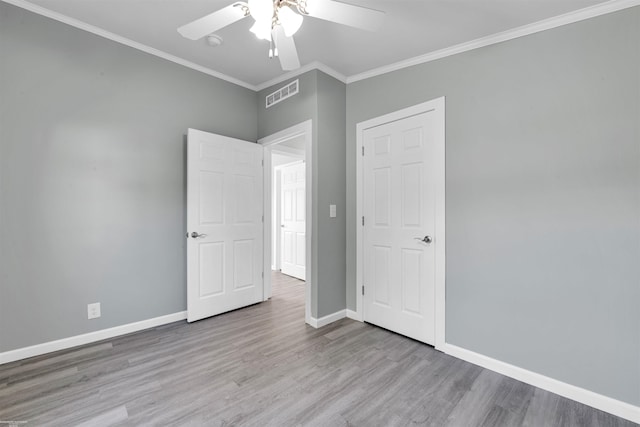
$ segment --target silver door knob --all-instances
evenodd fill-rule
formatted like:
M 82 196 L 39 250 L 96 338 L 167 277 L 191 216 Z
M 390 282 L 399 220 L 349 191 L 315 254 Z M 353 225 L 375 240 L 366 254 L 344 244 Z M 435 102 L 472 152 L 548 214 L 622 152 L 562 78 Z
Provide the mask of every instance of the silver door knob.
M 191 235 L 192 238 L 203 238 L 207 236 L 206 234 L 200 234 L 196 232 L 192 232 Z
M 428 244 L 432 242 L 433 240 L 431 236 L 427 235 L 422 238 L 420 237 L 413 238 L 415 239 L 423 242 Z

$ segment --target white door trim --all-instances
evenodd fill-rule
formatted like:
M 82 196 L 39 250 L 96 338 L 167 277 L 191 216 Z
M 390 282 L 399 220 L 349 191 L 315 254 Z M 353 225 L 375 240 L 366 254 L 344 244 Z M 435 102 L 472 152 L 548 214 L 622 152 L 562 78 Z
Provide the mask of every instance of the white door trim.
M 435 348 L 441 350 L 445 343 L 445 270 L 446 266 L 445 233 L 445 98 L 442 97 L 378 117 L 358 123 L 356 127 L 356 176 L 357 180 L 356 213 L 356 235 L 357 239 L 356 270 L 356 282 L 357 286 L 355 319 L 360 321 L 364 320 L 362 291 L 363 283 L 363 259 L 364 261 L 362 220 L 363 214 L 363 161 L 362 156 L 364 140 L 363 135 L 365 130 L 391 122 L 427 112 L 433 111 L 437 116 L 436 122 L 435 173 L 436 179 L 435 234 L 434 239 L 436 243 L 435 249 Z
M 306 244 L 305 253 L 306 261 L 305 308 L 305 322 L 311 325 L 311 288 L 315 267 L 312 262 L 313 218 L 313 172 L 312 149 L 313 145 L 312 120 L 308 120 L 258 140 L 258 143 L 264 146 L 265 153 L 264 158 L 265 189 L 264 194 L 264 224 L 271 224 L 272 218 L 271 211 L 272 189 L 270 184 L 271 180 L 271 155 L 272 149 L 277 149 L 276 145 L 295 138 L 304 137 L 305 145 L 306 181 L 305 185 L 306 197 Z M 271 238 L 271 227 L 264 227 L 264 269 L 265 273 L 264 282 L 264 301 L 271 297 L 271 276 L 265 272 L 270 272 L 272 243 Z

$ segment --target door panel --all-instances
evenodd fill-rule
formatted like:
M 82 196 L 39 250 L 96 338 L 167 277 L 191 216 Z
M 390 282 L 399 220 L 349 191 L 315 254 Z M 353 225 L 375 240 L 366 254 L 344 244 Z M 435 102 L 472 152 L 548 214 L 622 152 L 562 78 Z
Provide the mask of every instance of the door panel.
M 401 203 L 402 220 L 401 225 L 404 228 L 419 228 L 424 224 L 421 224 L 422 216 L 420 210 L 421 199 L 422 191 L 421 187 L 422 163 L 413 163 L 415 164 L 403 165 L 401 169 L 401 178 L 402 182 L 401 187 L 402 196 Z
M 294 235 L 293 232 L 287 231 L 283 231 L 283 256 L 282 258 L 284 263 L 291 264 L 293 263 L 293 244 L 294 246 L 293 239 Z
M 305 165 L 304 163 L 299 163 L 281 168 L 282 186 L 282 255 L 281 272 L 305 281 L 306 261 L 305 254 L 306 242 L 305 238 L 306 228 Z
M 374 180 L 373 184 L 374 200 L 374 219 L 376 227 L 386 227 L 390 226 L 391 210 L 391 169 L 387 167 L 374 169 Z
M 435 180 L 433 163 L 434 155 L 434 137 L 433 114 L 429 112 L 364 130 L 363 189 L 363 204 L 365 223 L 363 230 L 364 255 L 363 282 L 365 287 L 364 304 L 364 320 L 421 341 L 434 345 L 435 333 L 435 243 L 426 243 L 420 240 L 426 235 L 434 235 Z
M 202 243 L 198 246 L 200 269 L 200 275 L 199 279 L 200 283 L 199 292 L 199 297 L 207 297 L 217 295 L 224 291 L 224 278 L 223 274 L 224 270 L 224 242 L 213 242 L 209 243 Z
M 390 277 L 391 263 L 391 248 L 382 246 L 373 246 L 375 275 L 373 279 L 374 287 L 374 304 L 381 305 L 385 307 L 389 307 L 391 303 Z
M 190 129 L 188 135 L 187 210 L 187 277 L 188 321 L 193 321 L 263 301 L 262 254 L 263 248 L 262 197 L 263 188 L 262 147 L 257 144 Z M 191 236 L 195 232 L 199 237 Z
M 233 223 L 238 224 L 251 224 L 256 220 L 255 215 L 256 210 L 255 205 L 255 201 L 249 198 L 256 186 L 256 180 L 254 176 L 240 175 L 234 175 L 233 178 L 234 187 L 231 191 L 236 195 L 235 202 L 234 218 Z
M 420 315 L 420 285 L 422 280 L 421 275 L 421 265 L 422 251 L 410 249 L 401 249 L 401 267 L 402 275 L 401 279 L 402 297 L 402 310 L 405 312 Z
M 305 202 L 306 204 L 305 195 L 305 188 L 299 188 L 299 180 L 298 183 L 298 187 L 295 194 L 296 194 L 295 198 L 296 202 L 296 209 L 295 218 L 297 222 L 304 223 L 305 221 Z M 304 185 L 304 178 L 302 182 Z
M 254 252 L 254 240 L 240 240 L 234 242 L 234 289 L 243 289 L 256 286 L 254 273 L 253 273 L 256 267 L 252 255 Z
M 223 194 L 224 174 L 215 172 L 203 171 L 199 171 L 200 183 L 200 188 L 207 189 L 201 194 L 200 203 L 200 224 L 207 225 L 222 224 L 224 220 L 224 201 Z
M 306 240 L 305 233 L 296 233 L 296 242 L 295 246 L 296 250 L 295 264 L 299 267 L 304 268 L 306 260 Z

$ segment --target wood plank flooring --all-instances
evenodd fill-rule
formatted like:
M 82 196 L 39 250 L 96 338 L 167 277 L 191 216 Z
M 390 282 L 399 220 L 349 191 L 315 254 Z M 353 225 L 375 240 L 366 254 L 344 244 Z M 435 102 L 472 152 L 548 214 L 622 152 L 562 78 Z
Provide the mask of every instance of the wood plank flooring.
M 345 319 L 317 330 L 304 324 L 304 282 L 274 273 L 273 297 L 270 301 L 194 323 L 179 322 L 106 341 L 0 366 L 0 420 L 28 421 L 27 426 L 141 426 L 145 425 L 212 426 L 399 426 L 410 425 L 445 426 L 631 426 L 635 424 L 448 356 L 428 346 L 373 326 Z

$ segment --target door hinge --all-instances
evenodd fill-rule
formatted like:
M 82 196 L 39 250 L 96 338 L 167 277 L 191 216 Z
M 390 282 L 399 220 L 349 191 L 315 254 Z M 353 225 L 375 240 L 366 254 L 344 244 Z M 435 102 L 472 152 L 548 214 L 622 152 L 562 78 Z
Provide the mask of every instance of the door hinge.
M 365 295 L 365 287 L 363 284 L 362 289 L 362 295 Z
M 262 159 L 261 163 L 264 168 L 264 159 Z
M 264 277 L 264 272 L 261 273 L 262 277 L 263 279 Z
M 362 216 L 362 226 L 366 225 L 365 224 L 365 218 L 366 217 Z
M 366 155 L 365 154 L 365 149 L 364 145 L 360 148 L 362 148 L 362 156 Z
M 263 224 L 264 222 L 264 215 L 262 215 L 262 219 L 261 217 Z

